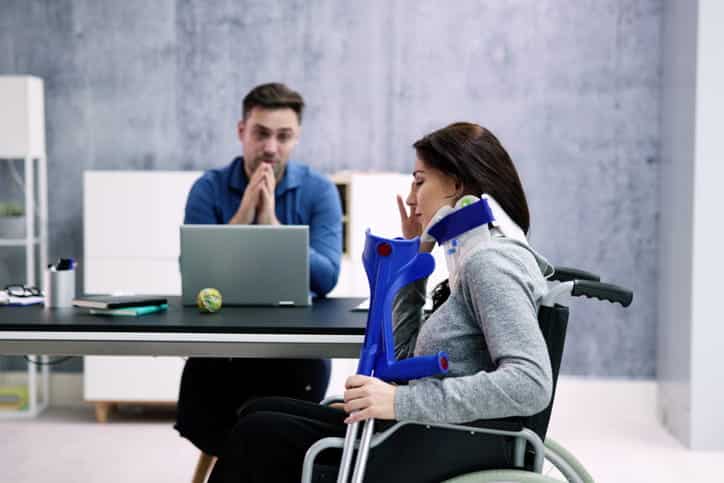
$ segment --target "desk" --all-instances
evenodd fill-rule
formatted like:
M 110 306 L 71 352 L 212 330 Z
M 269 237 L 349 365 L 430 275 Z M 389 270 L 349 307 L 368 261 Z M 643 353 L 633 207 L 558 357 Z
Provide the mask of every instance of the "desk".
M 363 300 L 358 298 L 334 298 L 315 300 L 311 307 L 225 307 L 217 314 L 202 314 L 194 307 L 183 307 L 179 297 L 168 297 L 169 308 L 167 312 L 136 317 L 114 317 L 90 315 L 86 309 L 45 309 L 39 306 L 23 307 L 0 307 L 0 355 L 40 354 L 57 355 L 137 355 L 227 357 L 303 358 L 357 358 L 363 341 L 367 313 L 351 311 Z

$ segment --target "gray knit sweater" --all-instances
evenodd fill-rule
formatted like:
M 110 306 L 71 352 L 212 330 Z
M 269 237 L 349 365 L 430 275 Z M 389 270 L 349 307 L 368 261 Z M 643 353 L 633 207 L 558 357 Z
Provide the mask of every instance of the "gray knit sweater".
M 528 247 L 509 238 L 494 238 L 489 245 L 469 256 L 460 270 L 458 287 L 452 292 L 448 300 L 425 320 L 422 310 L 425 299 L 425 280 L 412 283 L 399 292 L 394 302 L 393 313 L 396 355 L 398 359 L 446 351 L 449 357 L 449 371 L 444 378 L 432 377 L 415 380 L 397 387 L 395 399 L 396 420 L 457 423 L 486 419 L 536 414 L 547 406 L 552 392 L 552 378 L 549 357 L 537 320 L 538 302 L 547 289 L 543 274 L 551 272 L 551 265 Z

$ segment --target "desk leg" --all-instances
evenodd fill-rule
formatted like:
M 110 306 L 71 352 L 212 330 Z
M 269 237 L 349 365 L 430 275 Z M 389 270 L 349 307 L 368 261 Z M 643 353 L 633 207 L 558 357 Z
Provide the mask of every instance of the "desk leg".
M 97 422 L 102 423 L 107 423 L 110 413 L 113 408 L 113 404 L 109 402 L 96 402 L 95 405 L 95 413 Z

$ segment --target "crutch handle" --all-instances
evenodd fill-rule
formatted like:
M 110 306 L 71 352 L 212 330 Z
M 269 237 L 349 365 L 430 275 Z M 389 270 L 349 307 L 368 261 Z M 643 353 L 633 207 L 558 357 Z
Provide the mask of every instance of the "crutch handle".
M 375 376 L 385 381 L 406 381 L 443 374 L 447 373 L 449 363 L 447 354 L 443 351 L 435 355 L 415 357 L 396 361 L 386 366 L 380 367 L 375 374 Z

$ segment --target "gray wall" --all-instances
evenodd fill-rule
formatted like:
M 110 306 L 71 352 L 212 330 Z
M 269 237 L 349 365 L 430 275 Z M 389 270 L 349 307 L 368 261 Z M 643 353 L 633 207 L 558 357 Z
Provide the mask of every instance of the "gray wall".
M 82 255 L 81 174 L 84 169 L 202 169 L 227 163 L 239 150 L 234 133 L 241 97 L 255 84 L 272 80 L 284 81 L 303 93 L 309 105 L 297 158 L 327 172 L 343 169 L 387 169 L 409 172 L 414 159 L 410 143 L 427 131 L 457 120 L 474 120 L 492 129 L 509 149 L 521 172 L 532 209 L 532 241 L 552 262 L 596 270 L 607 280 L 625 283 L 636 291 L 635 303 L 629 310 L 590 301 L 575 301 L 563 371 L 572 374 L 646 378 L 655 376 L 657 248 L 659 161 L 659 74 L 661 6 L 660 0 L 395 2 L 299 1 L 295 2 L 113 1 L 1 1 L 0 6 L 0 73 L 27 73 L 45 78 L 50 188 L 51 255 Z M 0 258 L 0 283 L 23 275 L 17 254 Z

